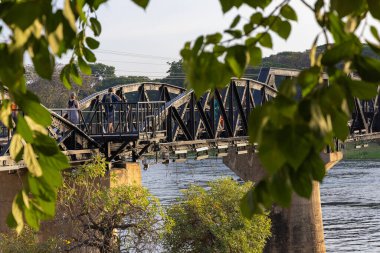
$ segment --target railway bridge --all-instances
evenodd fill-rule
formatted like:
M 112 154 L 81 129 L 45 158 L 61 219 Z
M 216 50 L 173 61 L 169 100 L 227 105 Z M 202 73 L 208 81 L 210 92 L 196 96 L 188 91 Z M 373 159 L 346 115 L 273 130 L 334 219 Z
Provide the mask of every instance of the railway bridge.
M 79 101 L 80 109 L 80 119 L 78 124 L 74 124 L 68 120 L 66 116 L 70 109 L 64 108 L 51 108 L 52 125 L 48 129 L 49 135 L 56 140 L 61 150 L 68 158 L 72 167 L 91 161 L 95 154 L 101 154 L 109 161 L 114 164 L 118 163 L 135 162 L 149 156 L 160 162 L 181 161 L 188 159 L 205 159 L 211 156 L 218 157 L 228 157 L 224 161 L 227 166 L 245 180 L 260 181 L 264 173 L 256 155 L 256 145 L 248 142 L 248 118 L 252 109 L 275 98 L 281 79 L 298 76 L 299 70 L 272 68 L 262 68 L 257 80 L 247 79 L 232 79 L 225 88 L 207 92 L 198 98 L 193 91 L 168 84 L 149 82 L 121 85 L 113 87 L 121 101 L 114 104 L 113 131 L 108 131 L 104 105 L 101 100 L 108 90 L 98 92 Z M 267 247 L 267 252 L 283 252 L 283 248 L 290 252 L 325 252 L 319 189 L 319 184 L 315 183 L 312 198 L 308 200 L 294 196 L 292 206 L 286 209 L 274 207 L 272 211 L 273 229 L 273 236 Z M 377 131 L 378 104 L 380 103 L 377 98 L 371 101 L 355 100 L 356 109 L 348 126 L 353 134 L 372 134 Z M 0 136 L 0 175 L 25 168 L 23 161 L 16 163 L 9 157 L 9 145 L 12 134 L 7 128 L 3 127 Z M 322 155 L 328 167 L 332 167 L 342 157 L 335 153 Z M 237 158 L 244 155 L 244 159 Z

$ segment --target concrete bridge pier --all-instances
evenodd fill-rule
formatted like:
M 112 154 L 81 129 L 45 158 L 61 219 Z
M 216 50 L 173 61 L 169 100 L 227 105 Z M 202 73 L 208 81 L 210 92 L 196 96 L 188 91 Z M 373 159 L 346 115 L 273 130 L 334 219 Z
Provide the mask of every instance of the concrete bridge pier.
M 26 174 L 26 169 L 22 169 L 9 172 L 7 171 L 0 171 L 0 233 L 9 233 L 11 232 L 6 223 L 6 219 L 11 210 L 12 202 L 15 195 L 22 189 Z M 123 185 L 141 185 L 141 171 L 140 164 L 135 162 L 121 162 L 113 164 L 111 170 L 107 173 L 105 177 L 101 179 L 101 183 L 106 187 L 111 188 Z M 41 225 L 38 235 L 40 240 L 43 241 L 51 237 L 55 237 L 70 238 L 73 234 L 72 223 L 65 220 L 58 205 L 56 215 L 54 219 L 49 221 L 44 221 Z M 83 252 L 87 253 L 96 252 L 89 248 L 85 248 L 74 251 L 79 253 Z
M 318 182 L 314 182 L 311 199 L 306 199 L 294 194 L 290 208 L 282 208 L 277 206 L 273 206 L 270 215 L 272 222 L 272 236 L 266 244 L 265 252 L 272 253 L 302 253 L 306 252 L 315 253 L 322 253 L 326 252 L 324 240 L 324 236 L 321 205 L 320 198 L 320 188 Z M 223 162 L 227 166 L 241 178 L 246 181 L 260 182 L 265 176 L 265 172 L 261 164 L 257 155 L 251 149 L 247 154 L 237 155 L 235 151 L 230 151 L 227 157 L 224 157 Z M 341 153 L 335 153 L 331 154 L 323 154 L 321 155 L 326 165 L 326 169 L 329 169 L 342 159 Z

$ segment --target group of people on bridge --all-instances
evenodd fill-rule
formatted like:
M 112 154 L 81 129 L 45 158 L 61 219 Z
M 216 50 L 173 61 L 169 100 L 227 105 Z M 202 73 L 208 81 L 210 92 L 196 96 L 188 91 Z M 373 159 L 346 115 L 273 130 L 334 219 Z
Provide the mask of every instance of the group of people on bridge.
M 114 93 L 114 89 L 112 88 L 108 88 L 108 93 L 104 95 L 101 101 L 101 105 L 103 106 L 106 120 L 107 122 L 107 132 L 109 133 L 113 133 L 114 131 L 113 125 L 114 121 L 114 113 L 117 102 L 118 103 L 122 102 L 122 100 L 119 96 Z M 75 92 L 70 93 L 70 98 L 68 102 L 67 119 L 73 123 L 77 125 L 80 124 L 80 107 Z

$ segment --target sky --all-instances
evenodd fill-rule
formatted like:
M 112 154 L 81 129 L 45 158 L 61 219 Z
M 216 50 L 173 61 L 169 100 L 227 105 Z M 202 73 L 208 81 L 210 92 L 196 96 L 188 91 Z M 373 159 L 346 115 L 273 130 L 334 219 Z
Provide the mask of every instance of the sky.
M 142 75 L 154 78 L 160 78 L 165 76 L 168 69 L 168 61 L 180 60 L 180 51 L 186 41 L 193 41 L 200 35 L 208 34 L 223 30 L 227 28 L 236 14 L 240 13 L 243 17 L 249 18 L 252 9 L 246 8 L 236 9 L 224 15 L 222 11 L 218 0 L 151 0 L 146 10 L 142 9 L 129 0 L 109 0 L 98 12 L 98 17 L 102 24 L 102 33 L 99 38 L 101 45 L 99 49 L 95 51 L 98 61 L 105 64 L 115 66 L 117 75 Z M 273 38 L 274 45 L 273 50 L 264 50 L 264 57 L 282 51 L 304 51 L 310 48 L 314 40 L 316 34 L 320 31 L 314 20 L 313 14 L 297 0 L 292 5 L 298 14 L 299 22 L 293 24 L 292 34 L 287 41 L 275 36 Z

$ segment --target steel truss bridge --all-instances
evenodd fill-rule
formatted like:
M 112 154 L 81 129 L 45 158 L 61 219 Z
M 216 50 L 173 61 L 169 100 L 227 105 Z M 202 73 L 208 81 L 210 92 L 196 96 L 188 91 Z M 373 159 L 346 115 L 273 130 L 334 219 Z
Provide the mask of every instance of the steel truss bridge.
M 78 124 L 74 124 L 68 120 L 66 116 L 71 109 L 61 108 L 49 109 L 52 119 L 52 123 L 48 130 L 50 136 L 56 140 L 63 153 L 67 155 L 72 166 L 78 165 L 91 160 L 97 154 L 103 154 L 108 161 L 137 160 L 144 156 L 154 155 L 159 159 L 166 162 L 170 159 L 179 160 L 188 159 L 190 155 L 196 159 L 203 159 L 211 156 L 224 156 L 231 148 L 239 154 L 246 153 L 249 145 L 248 140 L 248 117 L 253 108 L 260 106 L 276 97 L 278 86 L 283 78 L 294 78 L 299 74 L 299 70 L 272 68 L 262 68 L 259 75 L 258 80 L 244 79 L 232 79 L 225 88 L 207 92 L 198 98 L 193 91 L 168 84 L 151 82 L 120 85 L 113 87 L 117 95 L 121 98 L 121 102 L 114 103 L 113 132 L 108 131 L 105 109 L 106 105 L 101 103 L 102 97 L 106 94 L 107 90 L 100 91 L 80 100 L 80 119 Z M 367 101 L 355 100 L 355 110 L 348 125 L 352 134 L 373 134 L 380 131 L 379 106 L 378 95 L 375 99 Z M 3 126 L 0 135 L 0 171 L 13 170 L 25 167 L 23 161 L 16 163 L 9 157 L 9 144 L 13 133 Z

